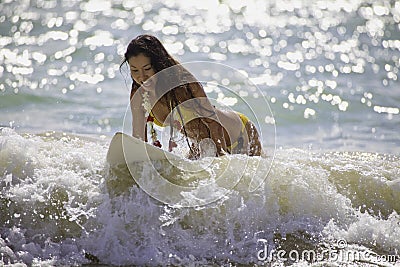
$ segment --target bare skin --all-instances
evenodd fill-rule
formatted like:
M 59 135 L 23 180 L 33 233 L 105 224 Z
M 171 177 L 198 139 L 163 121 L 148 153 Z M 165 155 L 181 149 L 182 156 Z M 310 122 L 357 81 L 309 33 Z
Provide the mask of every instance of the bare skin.
M 216 146 L 218 155 L 223 155 L 228 151 L 231 144 L 241 136 L 242 122 L 237 113 L 233 111 L 220 110 L 212 106 L 201 86 L 194 86 L 192 89 L 193 96 L 200 101 L 202 106 L 206 107 L 207 110 L 213 110 L 215 113 L 212 119 L 207 114 L 203 117 L 196 118 L 186 123 L 185 128 L 189 138 L 198 142 L 206 138 L 211 138 Z M 143 54 L 131 57 L 128 61 L 132 78 L 138 83 L 142 85 L 138 90 L 142 90 L 131 99 L 132 122 L 133 136 L 144 140 L 146 135 L 145 130 L 146 120 L 145 115 L 145 111 L 142 105 L 143 101 L 143 92 L 147 92 L 152 103 L 156 102 L 153 107 L 152 113 L 157 120 L 167 126 L 167 118 L 170 112 L 168 105 L 162 101 L 156 101 L 155 87 L 157 83 L 157 75 L 151 64 L 151 60 Z M 256 156 L 261 154 L 261 146 L 258 134 L 253 124 L 249 121 L 245 127 L 246 129 L 244 136 L 243 134 L 244 147 L 243 151 L 237 151 L 240 153 L 252 155 Z

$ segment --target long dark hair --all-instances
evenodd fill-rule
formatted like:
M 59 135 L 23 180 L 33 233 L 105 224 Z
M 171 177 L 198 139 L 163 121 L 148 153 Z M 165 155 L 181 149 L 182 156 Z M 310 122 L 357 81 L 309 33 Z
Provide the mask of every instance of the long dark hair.
M 120 66 L 121 68 L 132 57 L 142 54 L 149 58 L 153 69 L 157 73 L 163 70 L 175 66 L 165 73 L 161 72 L 159 75 L 158 81 L 162 80 L 162 82 L 157 82 L 156 89 L 156 93 L 160 100 L 169 106 L 171 112 L 176 106 L 177 106 L 190 99 L 194 99 L 197 102 L 193 94 L 192 87 L 194 86 L 203 88 L 202 86 L 188 70 L 181 66 L 179 62 L 170 55 L 160 41 L 154 36 L 145 34 L 143 35 L 139 35 L 130 42 L 124 55 L 124 59 Z M 137 83 L 132 79 L 132 87 L 131 98 L 133 94 L 141 85 Z M 197 108 L 202 109 L 199 101 L 199 105 Z M 169 88 L 169 85 L 174 85 L 173 88 Z
M 120 67 L 127 63 L 130 58 L 142 54 L 149 58 L 152 66 L 156 73 L 162 70 L 175 65 L 179 64 L 166 50 L 160 41 L 154 36 L 145 34 L 146 35 L 140 35 L 135 38 L 130 42 L 124 55 L 124 59 Z M 133 88 L 136 89 L 140 87 L 139 83 L 138 85 L 132 78 L 133 82 Z
M 204 92 L 201 84 L 192 74 L 170 55 L 160 41 L 155 36 L 144 34 L 146 35 L 139 35 L 130 42 L 124 55 L 124 59 L 120 66 L 120 69 L 132 57 L 142 54 L 150 59 L 151 65 L 156 73 L 160 72 L 158 75 L 156 87 L 156 94 L 159 98 L 160 101 L 167 105 L 171 113 L 176 108 L 181 119 L 183 122 L 183 117 L 179 107 L 181 105 L 186 106 L 184 102 L 188 100 L 194 100 L 189 104 L 188 108 L 200 114 L 205 111 L 209 114 L 215 114 L 215 112 L 209 108 L 202 106 L 201 102 L 194 96 L 192 88 L 198 91 L 198 89 Z M 141 85 L 132 80 L 131 100 L 136 91 Z M 190 144 L 189 144 L 187 132 L 184 123 L 182 129 L 190 150 L 193 152 Z M 165 73 L 160 71 L 167 69 L 169 70 Z M 210 132 L 208 137 L 211 137 Z

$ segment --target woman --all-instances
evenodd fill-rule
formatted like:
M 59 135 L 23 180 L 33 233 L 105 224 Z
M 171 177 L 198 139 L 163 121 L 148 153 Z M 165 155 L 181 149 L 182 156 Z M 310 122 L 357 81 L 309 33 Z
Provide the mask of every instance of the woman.
M 201 85 L 190 72 L 183 67 L 169 54 L 161 43 L 156 37 L 149 35 L 140 35 L 131 41 L 127 48 L 122 65 L 128 63 L 132 79 L 131 102 L 133 136 L 141 139 L 147 142 L 147 124 L 150 124 L 150 129 L 153 145 L 161 147 L 152 123 L 162 126 L 170 126 L 170 137 L 169 150 L 176 146 L 174 140 L 174 129 L 179 130 L 185 137 L 190 150 L 189 158 L 199 158 L 203 141 L 212 141 L 215 151 L 215 156 L 220 156 L 228 153 L 233 154 L 239 153 L 254 156 L 260 156 L 262 150 L 258 132 L 253 123 L 244 115 L 236 112 L 220 110 L 211 105 Z

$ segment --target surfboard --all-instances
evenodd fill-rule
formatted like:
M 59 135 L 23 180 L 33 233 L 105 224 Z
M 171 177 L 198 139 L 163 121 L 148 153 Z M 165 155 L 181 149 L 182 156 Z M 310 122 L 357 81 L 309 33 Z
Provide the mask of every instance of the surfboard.
M 162 160 L 166 159 L 171 160 L 180 160 L 180 157 L 172 153 L 154 146 L 139 139 L 129 135 L 119 132 L 117 132 L 113 137 L 110 143 L 106 158 L 108 163 L 112 166 L 115 166 L 126 163 L 127 164 L 135 162 L 141 162 L 153 160 Z
M 155 199 L 173 206 L 187 207 L 200 206 L 213 202 L 225 196 L 243 179 L 249 183 L 250 193 L 262 184 L 263 177 L 270 165 L 261 164 L 262 158 L 243 155 L 229 155 L 218 157 L 204 157 L 194 161 L 161 149 L 129 135 L 119 132 L 111 140 L 106 158 L 112 170 L 125 169 L 124 164 L 128 169 L 130 175 L 138 186 Z M 124 180 L 113 178 L 108 181 L 110 191 L 119 191 Z

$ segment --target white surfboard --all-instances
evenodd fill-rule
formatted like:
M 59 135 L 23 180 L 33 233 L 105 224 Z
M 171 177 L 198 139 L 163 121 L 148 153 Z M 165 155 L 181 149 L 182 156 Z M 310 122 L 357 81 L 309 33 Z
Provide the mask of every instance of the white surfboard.
M 166 159 L 171 160 L 178 160 L 182 158 L 174 154 L 154 146 L 143 141 L 139 139 L 120 132 L 117 132 L 112 139 L 109 148 L 107 155 L 107 162 L 112 166 L 114 166 L 126 163 L 127 164 L 134 162 L 140 162 L 152 160 L 162 160 Z
M 226 196 L 232 188 L 236 186 L 242 178 L 249 183 L 250 192 L 254 191 L 261 183 L 262 174 L 267 173 L 263 166 L 268 167 L 269 165 L 260 164 L 261 157 L 249 157 L 244 155 L 240 155 L 216 157 L 205 157 L 195 161 L 189 160 L 144 142 L 131 136 L 119 132 L 114 135 L 111 141 L 107 155 L 107 161 L 112 169 L 119 169 L 123 163 L 127 166 L 130 174 L 140 188 L 159 201 L 172 205 L 189 207 L 205 205 Z M 254 177 L 258 178 L 253 182 Z

